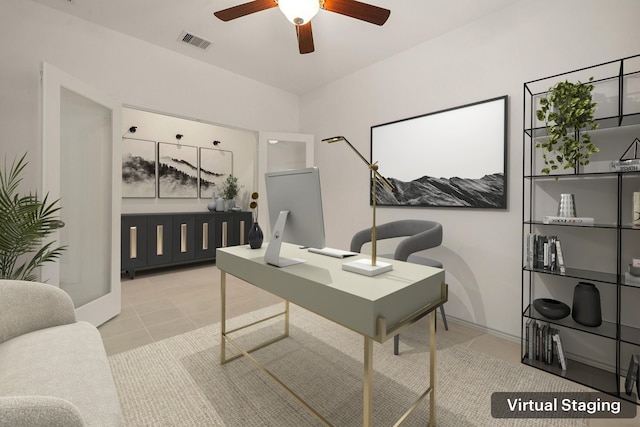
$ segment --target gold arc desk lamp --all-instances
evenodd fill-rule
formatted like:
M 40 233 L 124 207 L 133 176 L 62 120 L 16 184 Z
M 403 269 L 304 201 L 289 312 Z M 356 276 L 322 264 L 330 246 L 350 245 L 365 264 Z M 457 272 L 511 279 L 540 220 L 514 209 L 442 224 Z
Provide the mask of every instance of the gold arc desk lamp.
M 371 233 L 372 251 L 370 264 L 367 259 L 363 259 L 349 262 L 343 264 L 343 269 L 352 272 L 369 276 L 374 276 L 392 270 L 393 267 L 391 263 L 377 262 L 376 224 L 376 213 L 377 183 L 378 179 L 390 192 L 394 190 L 393 185 L 384 177 L 378 171 L 378 167 L 377 162 L 371 163 L 343 136 L 336 136 L 329 138 L 323 139 L 322 142 L 333 143 L 341 141 L 346 142 L 351 149 L 357 154 L 368 167 L 371 174 L 373 222 Z

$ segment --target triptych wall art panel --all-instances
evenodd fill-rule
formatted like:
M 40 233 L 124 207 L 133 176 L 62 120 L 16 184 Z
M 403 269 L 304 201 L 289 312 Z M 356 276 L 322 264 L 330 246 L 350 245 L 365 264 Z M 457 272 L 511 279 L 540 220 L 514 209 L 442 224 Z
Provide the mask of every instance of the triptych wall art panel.
M 177 144 L 158 142 L 158 196 L 161 198 L 198 198 L 198 152 L 196 147 Z
M 122 194 L 124 198 L 210 198 L 214 191 L 221 191 L 222 184 L 233 171 L 233 155 L 231 151 L 200 148 L 193 146 L 129 138 L 123 138 L 122 171 Z
M 200 182 L 200 198 L 210 198 L 213 192 L 221 193 L 222 185 L 229 175 L 233 174 L 233 154 L 231 151 L 210 149 L 200 147 L 200 154 L 199 172 Z
M 451 207 L 507 209 L 507 99 L 506 95 L 501 97 L 371 127 L 371 162 L 378 162 L 379 173 L 390 181 L 395 188 L 392 192 L 378 183 L 376 202 L 379 206 Z
M 125 138 L 123 139 L 122 156 L 122 196 L 129 198 L 156 198 L 156 145 L 155 141 L 144 140 Z

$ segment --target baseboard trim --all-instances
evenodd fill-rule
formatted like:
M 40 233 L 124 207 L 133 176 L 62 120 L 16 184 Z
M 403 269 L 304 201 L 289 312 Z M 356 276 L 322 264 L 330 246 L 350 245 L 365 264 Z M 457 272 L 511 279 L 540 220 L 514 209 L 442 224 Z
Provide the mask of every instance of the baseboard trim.
M 519 343 L 521 342 L 520 336 L 510 334 L 484 326 L 475 323 L 470 321 L 446 315 L 447 321 L 449 323 L 453 322 L 469 328 L 477 330 L 481 332 L 489 334 L 512 342 Z M 439 312 L 437 315 L 441 317 Z

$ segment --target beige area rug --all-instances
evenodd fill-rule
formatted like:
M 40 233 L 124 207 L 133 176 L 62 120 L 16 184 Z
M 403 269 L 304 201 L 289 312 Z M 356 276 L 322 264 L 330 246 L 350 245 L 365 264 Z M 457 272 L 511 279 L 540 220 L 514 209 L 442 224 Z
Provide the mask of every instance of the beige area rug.
M 127 426 L 226 426 L 241 427 L 262 426 L 293 427 L 321 425 L 312 415 L 248 360 L 239 359 L 223 365 L 219 365 L 219 325 L 215 324 L 191 332 L 109 357 Z M 290 337 L 252 354 L 337 427 L 362 425 L 363 340 L 361 336 L 292 304 Z M 490 404 L 491 393 L 495 391 L 535 391 L 568 392 L 581 390 L 575 384 L 522 365 L 509 364 L 463 345 L 447 341 L 446 332 L 438 332 L 438 344 L 436 376 L 437 396 L 436 425 L 441 426 L 584 426 L 585 420 L 557 419 L 492 419 Z M 374 346 L 374 425 L 384 427 L 392 425 L 427 387 L 429 382 L 428 324 L 424 318 L 401 336 L 401 356 L 393 356 L 392 340 Z M 237 340 L 248 347 L 263 338 L 277 336 L 282 330 L 282 320 L 273 320 L 235 334 Z M 229 320 L 227 328 L 234 328 L 283 309 L 278 305 Z M 429 404 L 427 398 L 403 425 L 410 426 L 427 426 L 429 417 Z

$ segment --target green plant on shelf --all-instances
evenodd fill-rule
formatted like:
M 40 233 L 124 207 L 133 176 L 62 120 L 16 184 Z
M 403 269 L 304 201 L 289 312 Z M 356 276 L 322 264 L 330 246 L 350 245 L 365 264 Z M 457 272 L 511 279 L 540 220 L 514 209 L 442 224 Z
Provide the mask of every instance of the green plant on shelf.
M 597 129 L 598 125 L 594 118 L 597 103 L 593 102 L 592 93 L 594 86 L 590 77 L 589 83 L 562 81 L 550 87 L 546 96 L 540 99 L 540 107 L 536 112 L 537 119 L 545 123 L 548 139 L 536 143 L 535 147 L 543 149 L 544 166 L 541 170 L 542 174 L 548 174 L 561 168 L 566 169 L 589 165 L 590 155 L 598 152 L 599 148 L 594 145 L 588 131 Z

